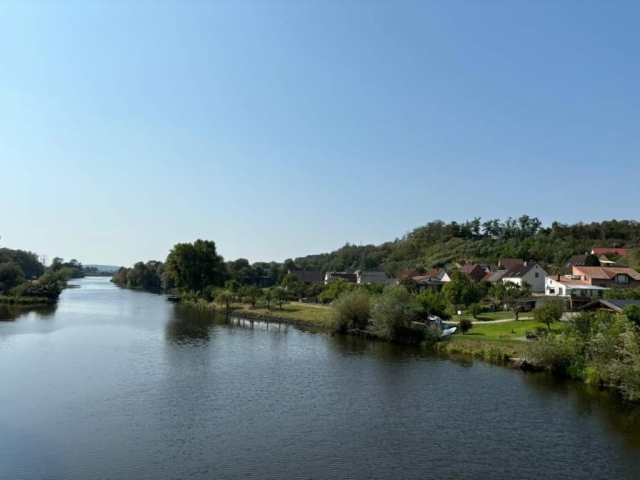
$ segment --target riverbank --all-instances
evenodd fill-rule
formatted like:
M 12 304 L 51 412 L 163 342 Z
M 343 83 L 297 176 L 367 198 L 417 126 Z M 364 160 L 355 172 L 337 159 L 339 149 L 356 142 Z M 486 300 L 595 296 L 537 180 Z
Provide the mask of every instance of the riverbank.
M 0 304 L 5 305 L 21 305 L 26 306 L 51 305 L 56 303 L 58 299 L 52 299 L 44 297 L 37 297 L 15 296 L 0 296 Z

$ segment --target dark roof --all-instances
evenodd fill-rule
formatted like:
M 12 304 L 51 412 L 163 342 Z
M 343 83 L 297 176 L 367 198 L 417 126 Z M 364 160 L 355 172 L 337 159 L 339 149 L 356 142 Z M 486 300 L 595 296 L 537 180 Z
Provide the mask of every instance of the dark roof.
M 484 270 L 481 265 L 473 263 L 474 264 L 466 264 L 461 267 L 460 270 L 461 271 L 465 273 L 469 274 L 473 272 L 477 269 L 479 268 L 483 270 L 484 272 Z
M 506 270 L 509 270 L 519 265 L 525 264 L 523 259 L 509 258 L 499 259 L 499 266 Z
M 328 272 L 329 278 L 326 280 L 330 283 L 339 279 L 342 278 L 348 281 L 348 282 L 355 283 L 357 282 L 357 276 L 355 273 L 339 272 Z
M 560 273 L 571 274 L 573 270 L 572 271 L 573 266 L 584 266 L 586 259 L 588 255 L 573 255 L 568 261 L 564 263 L 560 269 Z
M 603 307 L 608 308 L 618 313 L 622 312 L 622 310 L 628 306 L 635 305 L 640 306 L 640 300 L 609 299 L 605 300 L 604 299 L 600 299 L 583 306 L 579 310 L 589 310 L 600 305 Z
M 534 262 L 527 262 L 526 264 L 518 265 L 512 268 L 506 272 L 503 276 L 503 278 L 513 278 L 522 277 L 528 273 L 532 269 L 538 264 Z
M 297 270 L 289 270 L 289 273 L 295 275 L 300 283 L 319 283 L 324 282 L 324 275 L 319 271 Z

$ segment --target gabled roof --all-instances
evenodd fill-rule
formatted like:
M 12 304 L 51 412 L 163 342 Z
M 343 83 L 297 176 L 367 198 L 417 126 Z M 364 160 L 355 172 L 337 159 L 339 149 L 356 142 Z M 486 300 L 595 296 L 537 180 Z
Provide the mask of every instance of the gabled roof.
M 527 274 L 531 270 L 535 268 L 538 264 L 534 262 L 527 262 L 526 264 L 518 265 L 507 271 L 503 276 L 503 278 L 520 278 Z
M 414 269 L 406 269 L 401 272 L 400 273 L 397 277 L 399 280 L 403 280 L 408 278 L 412 278 L 416 276 L 419 276 L 420 274 L 417 269 L 413 268 Z
M 604 247 L 603 247 L 595 247 L 592 249 L 592 253 L 596 255 L 604 255 L 613 253 L 617 254 L 621 256 L 624 256 L 628 253 L 629 249 L 627 248 Z
M 564 265 L 564 267 L 581 266 L 585 265 L 585 260 L 586 262 L 587 255 L 586 254 L 584 255 L 573 255 Z
M 289 273 L 295 275 L 300 283 L 317 283 L 324 282 L 324 276 L 321 271 L 297 270 L 289 270 Z
M 507 272 L 506 270 L 499 270 L 495 272 L 490 272 L 488 273 L 483 277 L 481 281 L 487 281 L 491 283 L 494 283 L 499 281 Z
M 523 259 L 509 258 L 499 259 L 499 266 L 506 270 L 509 270 L 519 265 L 525 264 Z
M 581 307 L 580 310 L 591 309 L 599 305 L 612 310 L 616 312 L 620 313 L 628 306 L 635 305 L 640 306 L 640 300 L 634 300 L 612 299 L 599 299 L 595 301 Z
M 610 280 L 619 274 L 625 274 L 637 281 L 640 281 L 640 273 L 628 267 L 610 267 L 581 266 L 577 267 L 574 267 L 574 274 L 581 274 L 589 277 L 593 279 Z
M 471 264 L 466 264 L 461 267 L 459 271 L 469 274 L 476 270 L 478 268 L 483 269 L 481 265 L 473 263 Z

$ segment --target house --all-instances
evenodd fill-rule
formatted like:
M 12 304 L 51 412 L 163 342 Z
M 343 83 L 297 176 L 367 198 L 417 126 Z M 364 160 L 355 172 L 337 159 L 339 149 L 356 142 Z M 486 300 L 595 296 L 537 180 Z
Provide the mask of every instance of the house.
M 604 247 L 594 247 L 590 253 L 596 255 L 599 257 L 602 255 L 612 254 L 616 254 L 620 256 L 626 256 L 629 250 L 628 248 Z
M 540 265 L 534 262 L 525 262 L 521 265 L 518 265 L 507 271 L 502 278 L 502 282 L 511 282 L 522 286 L 523 282 L 526 282 L 531 285 L 532 292 L 543 292 L 545 289 L 545 278 L 548 274 Z
M 343 279 L 350 283 L 357 283 L 357 277 L 355 271 L 346 271 L 344 272 L 328 272 L 325 274 L 324 281 L 325 284 L 329 284 L 339 280 Z
M 573 273 L 573 266 L 585 266 L 586 259 L 588 255 L 584 254 L 585 255 L 574 255 L 566 262 L 560 268 L 559 272 L 564 275 Z
M 509 270 L 519 265 L 523 265 L 524 263 L 524 259 L 505 258 L 504 259 L 500 259 L 498 263 L 498 266 L 500 270 Z
M 600 297 L 608 288 L 600 286 L 595 286 L 584 280 L 578 275 L 564 275 L 559 274 L 545 277 L 545 295 L 550 296 L 567 298 L 569 305 L 569 309 L 574 310 L 591 302 L 596 298 Z
M 398 283 L 402 282 L 404 280 L 417 276 L 421 275 L 418 269 L 413 268 L 411 269 L 406 269 L 399 273 L 397 277 Z
M 580 310 L 587 311 L 605 311 L 617 313 L 621 313 L 626 307 L 634 305 L 636 306 L 640 306 L 640 300 L 616 299 L 599 299 L 581 307 Z
M 325 278 L 321 271 L 299 270 L 293 270 L 289 269 L 287 273 L 295 275 L 300 283 L 306 285 L 310 285 L 319 283 L 323 283 Z
M 452 280 L 451 279 L 447 272 L 443 269 L 430 269 L 424 274 L 428 277 L 437 280 L 441 282 L 449 282 Z
M 491 272 L 487 273 L 482 279 L 481 281 L 486 281 L 492 284 L 494 284 L 500 281 L 507 272 L 507 270 L 497 270 L 499 271 Z
M 631 268 L 623 267 L 604 267 L 606 266 L 594 267 L 581 266 L 579 267 L 573 267 L 573 276 L 576 276 L 592 285 L 610 288 L 627 288 L 640 287 L 640 274 Z
M 480 282 L 488 272 L 479 264 L 472 263 L 463 265 L 460 269 L 461 272 L 465 273 L 470 276 L 475 283 Z
M 376 284 L 389 285 L 397 283 L 395 278 L 387 276 L 385 272 L 379 271 L 369 271 L 359 270 L 355 272 L 356 278 L 356 283 L 361 284 Z

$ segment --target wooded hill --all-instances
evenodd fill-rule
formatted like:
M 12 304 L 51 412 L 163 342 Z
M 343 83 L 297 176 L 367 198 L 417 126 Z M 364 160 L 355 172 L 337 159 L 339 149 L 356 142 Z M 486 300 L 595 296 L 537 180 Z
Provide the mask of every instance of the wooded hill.
M 334 252 L 307 256 L 285 261 L 285 265 L 294 266 L 306 270 L 341 271 L 347 268 L 374 270 L 382 270 L 393 277 L 404 268 L 421 266 L 425 268 L 443 267 L 470 262 L 497 264 L 500 258 L 520 258 L 541 263 L 552 274 L 573 255 L 583 254 L 595 247 L 625 247 L 633 249 L 627 256 L 615 260 L 620 265 L 626 265 L 637 269 L 640 264 L 640 223 L 632 220 L 613 220 L 589 223 L 563 224 L 555 222 L 549 227 L 544 227 L 538 218 L 524 215 L 517 219 L 510 218 L 503 222 L 497 219 L 483 221 L 479 218 L 461 223 L 437 220 L 415 229 L 401 238 L 377 246 L 371 245 L 359 246 L 348 243 Z

